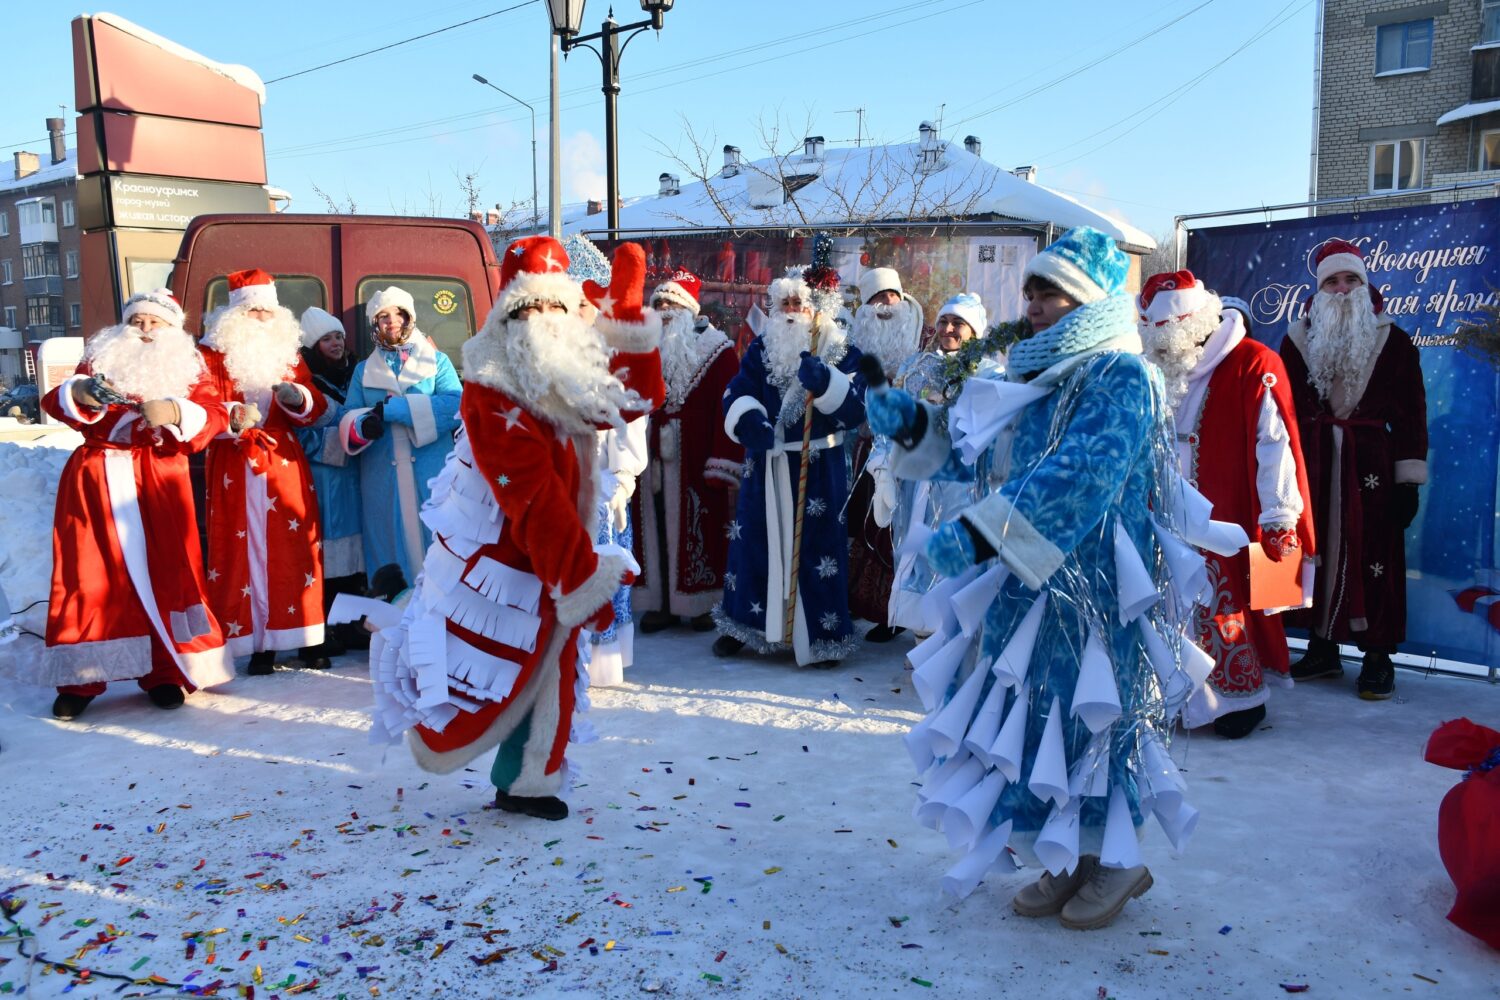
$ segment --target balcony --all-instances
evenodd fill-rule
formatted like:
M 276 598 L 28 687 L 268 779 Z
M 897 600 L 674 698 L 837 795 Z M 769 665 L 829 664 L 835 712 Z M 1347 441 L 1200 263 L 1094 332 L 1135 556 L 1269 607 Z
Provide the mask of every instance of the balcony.
M 1475 49 L 1473 53 L 1470 102 L 1474 103 L 1491 101 L 1500 99 L 1500 45 Z
M 34 277 L 27 277 L 23 279 L 24 294 L 28 296 L 47 296 L 60 297 L 63 293 L 63 279 L 59 276 L 54 274 Z

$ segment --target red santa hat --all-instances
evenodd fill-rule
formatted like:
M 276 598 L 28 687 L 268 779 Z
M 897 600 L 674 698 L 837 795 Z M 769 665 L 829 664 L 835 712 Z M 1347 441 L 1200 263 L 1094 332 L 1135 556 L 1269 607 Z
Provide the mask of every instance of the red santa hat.
M 659 298 L 678 305 L 696 315 L 700 313 L 699 297 L 702 283 L 700 278 L 684 268 L 679 267 L 668 279 L 657 286 L 653 293 L 653 299 Z
M 124 304 L 122 312 L 122 322 L 129 323 L 133 316 L 140 314 L 151 315 L 174 327 L 182 327 L 185 319 L 184 312 L 170 290 L 163 288 L 134 294 Z
M 255 308 L 274 309 L 279 305 L 273 276 L 258 268 L 234 272 L 228 275 L 230 308 Z
M 501 290 L 495 306 L 505 317 L 526 306 L 542 302 L 555 302 L 571 313 L 576 312 L 584 298 L 581 286 L 568 275 L 569 256 L 560 242 L 549 236 L 538 235 L 520 239 L 509 245 L 501 263 Z
M 1143 326 L 1160 326 L 1170 321 L 1184 318 L 1211 309 L 1216 318 L 1220 310 L 1220 305 L 1202 283 L 1188 269 L 1174 272 L 1158 273 L 1147 279 L 1137 300 L 1139 320 Z
M 413 296 L 404 289 L 395 286 L 391 286 L 378 292 L 368 301 L 366 306 L 367 318 L 372 324 L 379 313 L 393 307 L 404 311 L 409 318 L 415 320 L 415 306 Z
M 1321 245 L 1315 253 L 1316 271 L 1316 283 L 1319 288 L 1330 275 L 1345 271 L 1355 273 L 1365 285 L 1369 284 L 1367 270 L 1361 251 L 1356 245 L 1348 241 L 1333 238 Z

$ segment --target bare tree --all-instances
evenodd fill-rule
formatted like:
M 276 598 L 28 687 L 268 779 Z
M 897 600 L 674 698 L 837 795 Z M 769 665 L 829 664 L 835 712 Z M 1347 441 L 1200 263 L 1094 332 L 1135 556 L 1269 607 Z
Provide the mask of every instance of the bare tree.
M 340 214 L 353 215 L 357 214 L 357 204 L 346 188 L 344 205 L 340 203 L 315 183 L 311 183 L 312 188 L 315 194 L 325 203 L 329 214 Z
M 1153 236 L 1157 247 L 1141 259 L 1141 278 L 1143 282 L 1149 276 L 1160 273 L 1168 273 L 1178 271 L 1174 234 L 1170 229 Z

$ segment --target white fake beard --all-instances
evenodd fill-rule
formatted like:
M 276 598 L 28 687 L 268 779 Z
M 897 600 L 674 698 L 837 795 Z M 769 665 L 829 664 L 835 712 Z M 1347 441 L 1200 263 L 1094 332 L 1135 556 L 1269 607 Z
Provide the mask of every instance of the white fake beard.
M 610 371 L 608 352 L 601 335 L 578 316 L 566 313 L 540 313 L 528 319 L 505 320 L 503 329 L 490 327 L 464 345 L 466 376 L 493 386 L 568 433 L 586 433 L 601 425 L 623 428 L 622 410 L 642 410 L 643 400 Z
M 1378 322 L 1366 288 L 1359 287 L 1344 295 L 1320 291 L 1315 294 L 1309 317 L 1307 339 L 1309 380 L 1322 398 L 1329 401 L 1336 386 L 1353 384 L 1362 374 L 1376 346 L 1379 334 Z
M 185 398 L 203 371 L 202 361 L 193 337 L 180 327 L 158 327 L 149 334 L 151 339 L 148 343 L 137 328 L 127 323 L 107 328 L 94 336 L 88 343 L 87 360 L 94 373 L 105 378 L 119 391 L 135 400 L 148 401 L 172 397 Z
M 701 360 L 699 348 L 699 335 L 695 328 L 696 316 L 685 310 L 674 310 L 663 314 L 663 327 L 660 348 L 663 378 L 671 396 L 679 401 L 691 386 L 690 381 L 696 373 Z
M 227 308 L 211 316 L 206 343 L 223 353 L 226 370 L 242 394 L 268 391 L 286 379 L 298 360 L 301 341 L 301 330 L 291 311 L 279 305 L 270 321 L 259 321 L 242 309 Z
M 802 352 L 808 350 L 811 339 L 812 318 L 806 315 L 773 313 L 765 327 L 763 336 L 770 384 L 783 391 L 783 402 L 778 418 L 782 423 L 791 424 L 801 419 L 806 405 L 806 394 L 797 378 Z M 831 366 L 837 364 L 847 352 L 847 333 L 833 320 L 821 322 L 817 355 Z
M 903 362 L 917 350 L 918 329 L 914 305 L 909 301 L 904 299 L 895 305 L 862 305 L 855 314 L 852 342 L 863 354 L 875 356 L 880 362 L 889 380 Z
M 1191 375 L 1204 356 L 1208 340 L 1219 327 L 1219 318 L 1209 309 L 1186 317 L 1170 320 L 1160 325 L 1144 325 L 1141 331 L 1144 347 L 1144 356 L 1159 367 L 1163 375 L 1169 403 L 1175 409 L 1188 394 Z

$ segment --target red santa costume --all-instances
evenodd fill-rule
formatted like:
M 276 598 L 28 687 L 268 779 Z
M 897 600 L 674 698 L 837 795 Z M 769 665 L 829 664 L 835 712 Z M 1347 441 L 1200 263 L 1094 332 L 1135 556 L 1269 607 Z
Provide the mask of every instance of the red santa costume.
M 35 681 L 58 689 L 57 717 L 72 718 L 111 681 L 133 679 L 163 708 L 181 704 L 181 691 L 227 682 L 234 672 L 219 626 L 209 607 L 198 548 L 187 455 L 202 450 L 226 425 L 226 415 L 189 334 L 182 329 L 183 313 L 168 291 L 162 290 L 133 296 L 124 306 L 124 322 L 94 335 L 75 374 L 48 393 L 41 404 L 48 414 L 84 434 L 84 444 L 74 451 L 62 473 L 55 507 L 52 576 L 44 656 Z M 104 402 L 93 379 L 104 380 L 130 402 Z M 163 321 L 148 332 L 134 324 L 148 315 Z M 156 424 L 175 404 L 176 420 Z
M 572 718 L 587 685 L 577 666 L 580 627 L 604 629 L 612 619 L 611 598 L 635 565 L 625 549 L 595 549 L 599 487 L 594 462 L 597 431 L 640 415 L 663 398 L 656 315 L 642 310 L 645 252 L 635 243 L 617 248 L 608 291 L 588 281 L 583 288 L 567 276 L 568 256 L 557 240 L 539 235 L 515 242 L 503 256 L 501 293 L 481 332 L 464 345 L 463 427 L 422 515 L 433 534 L 419 582 L 399 624 L 378 633 L 371 646 L 375 738 L 394 741 L 403 730 L 419 766 L 442 774 L 462 767 L 486 750 L 498 747 L 491 774 L 500 807 L 552 819 L 564 818 L 565 748 L 575 730 Z M 600 310 L 594 329 L 577 317 L 584 290 Z
M 663 311 L 661 354 L 666 393 L 665 404 L 650 416 L 648 434 L 649 463 L 643 489 L 636 490 L 635 549 L 643 570 L 633 593 L 633 609 L 643 613 L 640 630 L 650 632 L 669 625 L 676 617 L 695 618 L 694 626 L 703 632 L 713 628 L 709 613 L 721 594 L 729 541 L 726 529 L 732 517 L 731 490 L 738 482 L 743 466 L 743 448 L 729 437 L 719 416 L 723 394 L 740 366 L 728 338 L 700 315 L 700 278 L 681 268 L 653 291 L 653 302 L 673 307 Z
M 1214 519 L 1238 524 L 1272 561 L 1305 560 L 1304 578 L 1310 582 L 1314 535 L 1300 440 L 1288 377 L 1278 355 L 1248 337 L 1241 313 L 1224 307 L 1188 270 L 1149 277 L 1138 299 L 1140 330 L 1146 357 L 1161 368 L 1175 420 L 1179 466 L 1184 477 L 1212 502 Z M 1212 724 L 1230 739 L 1247 736 L 1264 717 L 1269 682 L 1289 683 L 1289 657 L 1281 616 L 1250 609 L 1250 557 L 1243 549 L 1229 556 L 1205 551 L 1210 596 L 1196 618 L 1196 642 L 1215 659 L 1208 683 L 1194 692 L 1182 714 L 1187 727 Z
M 272 276 L 258 269 L 230 274 L 229 305 L 210 317 L 200 346 L 211 380 L 229 410 L 232 429 L 244 422 L 243 430 L 218 436 L 208 450 L 206 472 L 209 597 L 234 655 L 264 654 L 252 662 L 252 672 L 268 672 L 273 652 L 320 645 L 323 641 L 322 564 L 317 510 L 310 468 L 295 434 L 318 421 L 328 407 L 299 352 L 301 331 L 291 311 L 279 305 Z
M 1406 585 L 1404 532 L 1418 512 L 1418 487 L 1427 481 L 1427 419 L 1419 350 L 1384 310 L 1379 293 L 1368 285 L 1366 266 L 1355 244 L 1331 239 L 1315 252 L 1318 289 L 1305 317 L 1291 322 L 1281 348 L 1300 421 L 1321 552 L 1315 602 L 1306 618 L 1312 632 L 1307 656 L 1292 667 L 1297 680 L 1342 675 L 1337 642 L 1355 642 L 1366 653 L 1357 691 L 1363 698 L 1378 700 L 1391 696 L 1395 678 L 1390 656 L 1405 637 Z

